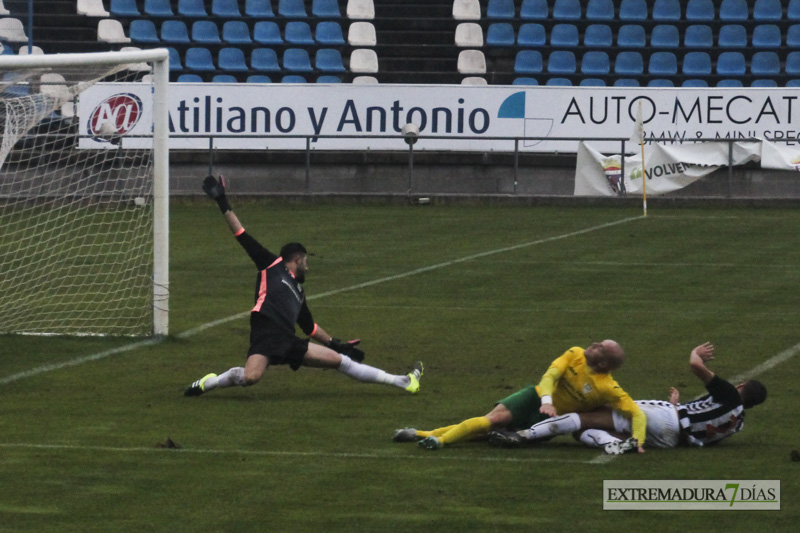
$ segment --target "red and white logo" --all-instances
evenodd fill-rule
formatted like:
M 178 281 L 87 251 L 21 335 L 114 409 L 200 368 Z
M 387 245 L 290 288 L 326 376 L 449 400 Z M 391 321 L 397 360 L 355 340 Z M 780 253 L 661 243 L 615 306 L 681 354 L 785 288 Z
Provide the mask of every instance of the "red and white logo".
M 87 126 L 88 133 L 97 141 L 108 142 L 111 137 L 119 137 L 127 133 L 134 128 L 142 114 L 142 100 L 134 94 L 126 93 L 120 93 L 107 98 L 98 105 L 90 114 Z

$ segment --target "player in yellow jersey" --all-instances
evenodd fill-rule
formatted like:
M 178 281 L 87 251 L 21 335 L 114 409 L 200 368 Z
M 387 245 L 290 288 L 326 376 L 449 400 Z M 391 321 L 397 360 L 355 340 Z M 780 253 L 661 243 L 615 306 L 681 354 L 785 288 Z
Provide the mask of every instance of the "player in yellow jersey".
M 484 436 L 492 430 L 505 429 L 522 430 L 551 417 L 556 417 L 562 431 L 565 424 L 573 431 L 580 430 L 580 418 L 569 414 L 590 411 L 606 405 L 632 419 L 633 438 L 638 440 L 638 451 L 642 452 L 645 436 L 646 416 L 611 376 L 610 372 L 620 367 L 625 359 L 624 350 L 615 340 L 605 340 L 593 343 L 586 348 L 574 347 L 552 362 L 537 386 L 531 385 L 498 402 L 492 410 L 484 416 L 467 419 L 458 424 L 425 431 L 407 428 L 396 431 L 393 439 L 398 442 L 419 441 L 420 446 L 434 450 L 450 444 Z

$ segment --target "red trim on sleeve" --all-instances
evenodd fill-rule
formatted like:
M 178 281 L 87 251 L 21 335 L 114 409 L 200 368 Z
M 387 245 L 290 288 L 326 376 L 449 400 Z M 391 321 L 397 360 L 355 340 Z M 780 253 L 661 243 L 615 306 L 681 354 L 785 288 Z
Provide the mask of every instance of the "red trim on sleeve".
M 244 233 L 246 229 L 242 228 L 240 230 L 235 233 L 235 237 L 237 237 Z
M 315 322 L 312 332 L 307 336 L 312 337 L 313 337 L 318 330 L 319 328 L 319 327 Z

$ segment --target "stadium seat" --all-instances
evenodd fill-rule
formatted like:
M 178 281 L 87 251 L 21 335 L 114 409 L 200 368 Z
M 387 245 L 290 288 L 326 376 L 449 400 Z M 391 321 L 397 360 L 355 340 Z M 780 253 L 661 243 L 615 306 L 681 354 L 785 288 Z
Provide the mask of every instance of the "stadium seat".
M 144 13 L 152 17 L 161 17 L 159 18 L 173 17 L 174 13 L 169 0 L 144 0 Z
M 603 87 L 607 85 L 604 80 L 599 78 L 585 78 L 580 81 L 580 86 L 601 86 Z
M 622 0 L 620 4 L 618 17 L 622 22 L 633 21 L 645 21 L 648 17 L 648 8 L 645 0 Z
M 301 75 L 286 75 L 281 79 L 281 83 L 285 83 L 289 84 L 296 83 L 308 83 L 305 77 Z
M 167 47 L 169 60 L 169 71 L 178 71 L 183 70 L 183 66 L 179 52 L 175 48 L 171 47 Z
M 199 18 L 208 16 L 203 0 L 178 0 L 177 7 L 177 14 L 182 17 Z
M 750 87 L 760 87 L 773 88 L 779 86 L 777 82 L 773 79 L 756 79 L 751 82 Z
M 204 80 L 200 75 L 188 73 L 178 75 L 177 82 L 182 83 L 202 83 Z
M 482 28 L 478 23 L 470 22 L 462 22 L 457 25 L 455 33 L 455 44 L 459 47 L 468 47 L 479 48 L 484 45 L 483 32 Z
M 524 85 L 537 86 L 538 82 L 535 78 L 527 77 L 517 77 L 512 81 L 512 85 Z
M 211 14 L 218 17 L 231 18 L 241 17 L 241 12 L 239 8 L 238 0 L 212 0 L 211 9 Z
M 581 19 L 582 15 L 582 9 L 580 0 L 555 0 L 553 7 L 552 19 L 557 20 L 567 20 L 576 21 Z
M 800 51 L 794 51 L 787 54 L 785 62 L 785 73 L 791 76 L 796 76 L 800 75 Z
M 362 75 L 360 76 L 355 76 L 352 80 L 351 84 L 367 85 L 371 85 L 378 84 L 379 80 L 373 76 Z
M 609 25 L 601 24 L 592 24 L 587 26 L 584 32 L 583 41 L 584 46 L 591 48 L 606 48 L 612 46 L 613 42 L 611 27 Z
M 684 55 L 682 63 L 682 72 L 684 75 L 701 76 L 706 76 L 711 74 L 711 60 L 710 55 L 706 52 L 695 51 L 691 52 L 688 52 Z
M 244 72 L 249 70 L 245 60 L 244 52 L 241 48 L 235 47 L 224 47 L 219 50 L 217 64 L 219 69 L 229 71 L 237 71 Z
M 655 0 L 652 12 L 652 20 L 659 22 L 675 22 L 681 20 L 681 6 L 678 0 Z
M 785 34 L 786 42 L 786 46 L 790 48 L 795 49 L 800 48 L 800 24 L 795 24 L 788 28 Z
M 346 8 L 346 14 L 349 19 L 360 20 L 371 20 L 375 18 L 375 10 L 373 0 L 348 0 Z
M 678 70 L 678 64 L 676 55 L 672 52 L 664 51 L 659 51 L 651 54 L 648 64 L 648 73 L 652 75 L 667 76 L 673 76 L 677 74 Z
M 322 75 L 317 78 L 316 83 L 342 83 L 342 79 L 337 76 L 333 75 Z
M 486 18 L 490 20 L 495 19 L 515 19 L 515 6 L 513 0 L 489 0 L 486 10 Z
M 755 48 L 780 48 L 782 41 L 782 34 L 779 26 L 772 24 L 762 24 L 757 26 L 753 29 L 752 38 L 752 46 Z
M 720 5 L 719 16 L 718 18 L 722 21 L 727 22 L 734 21 L 743 22 L 749 20 L 749 9 L 746 0 L 722 0 Z
M 76 8 L 77 14 L 89 17 L 103 17 L 101 18 L 109 17 L 110 13 L 106 11 L 102 0 L 77 0 Z M 10 15 L 9 11 L 3 7 L 2 0 L 0 0 L 0 15 Z
M 791 79 L 793 80 L 788 80 L 785 86 L 788 87 L 800 87 L 800 79 Z
M 244 12 L 246 16 L 259 19 L 274 18 L 275 14 L 270 0 L 246 0 Z
M 619 28 L 617 36 L 617 46 L 623 48 L 635 48 L 640 49 L 646 47 L 646 35 L 644 26 L 627 24 Z
M 478 50 L 463 50 L 458 54 L 457 65 L 457 69 L 460 74 L 485 74 L 487 69 L 485 57 L 482 51 Z
M 126 36 L 122 24 L 116 19 L 107 18 L 98 20 L 97 33 L 98 41 L 110 43 L 128 43 L 132 40 Z M 27 38 L 23 39 L 17 36 L 19 31 L 15 27 L 7 28 L 0 27 L 0 40 L 12 42 L 27 42 Z M 5 21 L 12 21 L 21 22 L 16 19 L 7 18 L 5 19 L 0 19 L 0 25 Z M 12 33 L 5 33 L 7 29 Z
M 515 32 L 513 26 L 509 23 L 491 23 L 487 31 L 486 40 L 486 46 L 513 46 L 515 43 Z
M 379 64 L 377 54 L 374 50 L 362 48 L 352 50 L 349 61 L 349 70 L 354 73 L 374 73 L 379 71 Z
M 562 50 L 551 51 L 548 57 L 547 64 L 547 72 L 551 74 L 573 74 L 576 72 L 577 64 L 574 52 Z
M 481 9 L 479 0 L 455 0 L 453 3 L 453 11 L 452 9 L 453 19 L 458 21 L 465 20 L 481 20 Z
M 707 25 L 691 25 L 686 27 L 684 35 L 684 47 L 690 49 L 713 48 L 713 35 L 711 27 Z
M 111 14 L 120 17 L 140 17 L 141 13 L 137 5 L 136 0 L 111 0 L 109 10 Z
M 745 56 L 740 52 L 731 51 L 721 52 L 717 59 L 716 66 L 716 73 L 720 76 L 727 76 L 731 77 L 744 76 L 746 72 Z
M 572 86 L 572 83 L 570 79 L 561 77 L 554 77 L 548 79 L 545 85 L 550 86 Z
M 15 55 L 14 50 L 10 45 L 0 42 L 0 55 Z
M 151 20 L 145 19 L 139 19 L 131 21 L 129 28 L 129 36 L 132 42 L 137 43 L 158 43 L 160 42 L 155 25 Z
M 685 18 L 689 21 L 705 21 L 709 22 L 715 20 L 715 9 L 713 0 L 689 0 L 686 6 Z
M 519 18 L 523 20 L 545 20 L 549 18 L 549 8 L 547 0 L 523 0 L 520 10 Z
M 337 0 L 313 0 L 311 11 L 312 16 L 319 18 L 341 18 L 341 13 Z
M 273 21 L 259 21 L 255 23 L 253 30 L 253 40 L 255 43 L 269 45 L 280 45 L 284 43 L 278 24 Z
M 308 52 L 304 49 L 298 48 L 287 48 L 283 54 L 283 69 L 292 72 L 311 72 L 313 70 Z
M 778 53 L 771 51 L 761 51 L 753 54 L 750 64 L 750 73 L 755 76 L 760 76 L 771 77 L 780 75 L 781 69 L 781 61 Z
M 593 50 L 584 53 L 581 60 L 581 73 L 592 75 L 607 75 L 610 71 L 610 60 L 608 55 L 606 52 Z
M 546 41 L 546 32 L 544 26 L 538 23 L 523 23 L 520 27 L 517 36 L 517 44 L 520 46 L 528 46 L 533 47 L 540 46 L 544 46 Z
M 376 46 L 377 42 L 375 26 L 371 22 L 363 21 L 358 21 L 350 23 L 347 40 L 351 46 L 362 47 L 367 47 Z
M 36 46 L 30 46 L 30 51 L 28 45 L 22 45 L 18 50 L 17 55 L 23 56 L 26 55 L 40 55 L 44 54 L 43 48 Z M 129 70 L 133 70 L 130 68 L 129 66 Z
M 543 72 L 543 61 L 542 54 L 537 50 L 521 50 L 515 55 L 514 72 L 520 74 L 535 74 Z
M 550 36 L 550 47 L 570 48 L 578 47 L 579 38 L 577 25 L 569 24 L 564 23 L 562 24 L 555 24 L 552 28 Z
M 738 79 L 722 79 L 717 82 L 716 87 L 727 87 L 732 88 L 743 87 L 742 81 Z
M 308 14 L 303 0 L 278 0 L 278 15 L 287 18 L 307 18 Z
M 247 77 L 246 79 L 246 83 L 273 83 L 270 77 L 265 75 L 255 74 Z
M 686 87 L 703 88 L 708 87 L 708 82 L 703 79 L 686 79 L 681 85 L 682 87 Z
M 614 73 L 625 76 L 635 76 L 643 74 L 643 60 L 642 56 L 639 52 L 631 51 L 622 51 L 617 54 L 614 63 Z
M 586 21 L 610 21 L 615 19 L 615 8 L 613 0 L 588 0 L 585 17 Z
M 222 40 L 227 43 L 236 44 L 251 44 L 252 42 L 248 25 L 243 21 L 230 20 L 223 23 L 222 34 Z
M 650 43 L 651 47 L 656 48 L 678 48 L 680 45 L 680 38 L 678 28 L 672 25 L 657 25 L 651 30 Z
M 470 85 L 474 86 L 478 85 L 482 86 L 489 85 L 486 79 L 482 77 L 478 76 L 466 76 L 461 81 L 461 85 Z
M 718 38 L 718 46 L 722 48 L 731 48 L 744 49 L 748 47 L 747 32 L 743 25 L 729 24 L 720 27 Z
M 674 87 L 674 82 L 670 79 L 656 78 L 658 79 L 653 79 L 648 82 L 647 87 Z
M 210 20 L 197 20 L 192 25 L 191 37 L 193 42 L 205 44 L 214 44 L 221 43 L 221 41 L 216 23 Z
M 280 72 L 281 69 L 279 65 L 276 51 L 271 48 L 256 48 L 251 52 L 250 63 L 251 70 L 262 72 Z
M 345 72 L 346 70 L 344 66 L 342 56 L 340 51 L 336 49 L 328 49 L 326 48 L 317 50 L 315 57 L 315 66 L 317 70 L 324 72 Z
M 800 0 L 790 0 L 787 8 L 786 19 L 795 22 L 800 21 Z
M 212 83 L 239 83 L 236 77 L 232 75 L 228 74 L 218 74 L 212 77 Z
M 286 43 L 294 45 L 313 45 L 315 42 L 312 35 L 311 29 L 308 23 L 303 21 L 291 21 L 286 23 L 284 30 L 284 38 Z
M 165 20 L 161 26 L 161 41 L 168 43 L 180 43 L 187 44 L 191 42 L 190 39 L 188 29 L 185 23 L 181 20 Z
M 638 79 L 630 78 L 618 78 L 614 83 L 614 87 L 639 87 L 640 85 Z
M 753 9 L 752 17 L 756 22 L 773 21 L 780 21 L 782 17 L 782 9 L 781 0 L 756 0 Z
M 200 47 L 193 47 L 186 50 L 185 59 L 185 66 L 187 70 L 200 71 L 212 71 L 216 70 L 213 61 L 211 53 L 208 48 Z
M 341 25 L 335 21 L 324 21 L 318 23 L 315 29 L 315 41 L 320 44 L 327 45 L 346 45 Z

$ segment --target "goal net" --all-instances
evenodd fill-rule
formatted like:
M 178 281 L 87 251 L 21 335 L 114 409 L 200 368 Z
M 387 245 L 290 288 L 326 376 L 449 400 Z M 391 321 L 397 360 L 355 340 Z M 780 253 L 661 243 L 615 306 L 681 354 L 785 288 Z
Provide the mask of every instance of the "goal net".
M 168 189 L 167 115 L 166 100 L 168 66 L 166 50 L 0 57 L 0 286 L 0 333 L 83 335 L 163 335 L 167 333 L 168 293 L 167 259 Z

